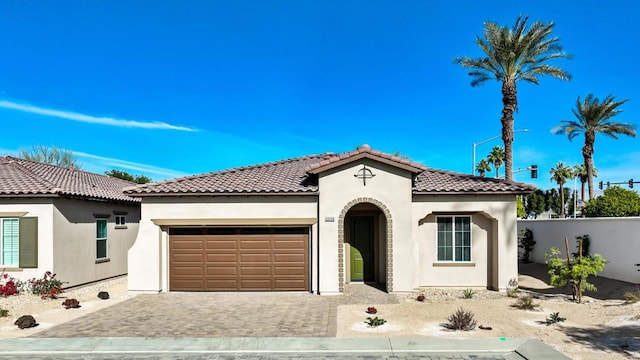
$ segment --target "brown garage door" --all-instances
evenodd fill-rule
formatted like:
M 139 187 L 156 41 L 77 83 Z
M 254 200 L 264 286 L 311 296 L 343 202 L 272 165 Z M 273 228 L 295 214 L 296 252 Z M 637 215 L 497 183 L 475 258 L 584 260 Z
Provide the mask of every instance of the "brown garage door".
M 170 290 L 175 291 L 275 291 L 308 290 L 308 273 L 309 245 L 308 228 L 198 228 L 194 229 L 172 228 L 170 232 Z

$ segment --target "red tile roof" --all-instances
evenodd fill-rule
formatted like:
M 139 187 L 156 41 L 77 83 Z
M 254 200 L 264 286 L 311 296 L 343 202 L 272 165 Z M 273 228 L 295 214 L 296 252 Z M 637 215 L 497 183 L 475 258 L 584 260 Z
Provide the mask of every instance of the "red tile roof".
M 8 156 L 0 156 L 0 197 L 27 197 L 31 196 L 76 197 L 88 199 L 133 202 L 138 202 L 141 200 L 124 194 L 122 190 L 135 184 L 131 182 L 103 175 L 46 164 Z
M 326 160 L 311 165 L 305 169 L 308 173 L 316 174 L 321 172 L 361 158 L 369 158 L 398 167 L 405 169 L 414 173 L 418 173 L 427 169 L 427 167 L 419 163 L 414 162 L 406 158 L 381 152 L 376 150 L 372 150 L 370 146 L 366 144 L 353 151 L 335 155 Z
M 316 178 L 306 173 L 305 168 L 311 165 L 330 158 L 333 154 L 325 154 L 323 155 L 314 155 L 251 166 L 243 167 L 174 179 L 161 182 L 141 185 L 125 190 L 125 193 L 137 196 L 164 194 L 185 195 L 226 194 L 243 194 L 256 193 L 271 194 L 306 193 L 315 194 L 318 189 Z
M 487 178 L 432 169 L 407 159 L 373 150 L 366 145 L 357 150 L 342 154 L 331 153 L 307 156 L 274 162 L 179 178 L 156 183 L 145 184 L 126 189 L 124 193 L 134 196 L 206 195 L 235 194 L 303 194 L 315 195 L 318 191 L 317 174 L 325 170 L 366 157 L 398 167 L 417 174 L 414 183 L 413 192 L 417 194 L 423 193 L 436 194 L 488 194 L 511 193 L 521 194 L 533 191 L 534 187 L 530 185 L 491 178 Z

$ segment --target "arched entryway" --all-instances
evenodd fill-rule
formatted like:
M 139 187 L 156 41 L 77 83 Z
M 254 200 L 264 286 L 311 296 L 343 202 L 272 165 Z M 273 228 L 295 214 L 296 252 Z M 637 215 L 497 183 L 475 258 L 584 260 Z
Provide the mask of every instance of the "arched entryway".
M 390 293 L 393 289 L 392 274 L 392 230 L 391 216 L 386 206 L 377 200 L 369 198 L 361 198 L 353 201 L 346 205 L 341 213 L 339 220 L 339 290 L 344 291 L 344 283 L 365 283 L 372 284 Z

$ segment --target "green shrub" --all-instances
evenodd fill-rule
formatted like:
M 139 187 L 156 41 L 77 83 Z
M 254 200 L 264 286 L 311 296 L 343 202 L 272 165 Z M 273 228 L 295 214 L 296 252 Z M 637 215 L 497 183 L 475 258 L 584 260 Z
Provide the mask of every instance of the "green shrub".
M 589 276 L 594 276 L 603 271 L 607 261 L 601 255 L 597 254 L 592 256 L 567 259 L 560 257 L 561 253 L 557 248 L 553 247 L 545 255 L 548 272 L 551 277 L 551 285 L 558 287 L 567 285 L 571 285 L 574 298 L 580 304 L 583 290 L 597 291 L 596 287 L 587 281 Z
M 29 280 L 29 286 L 33 294 L 40 295 L 43 299 L 45 298 L 56 299 L 58 294 L 64 291 L 62 287 L 63 282 L 56 278 L 56 274 L 49 271 L 46 271 L 42 279 L 33 278 Z
M 524 296 L 520 296 L 512 306 L 523 310 L 532 310 L 540 306 L 539 305 L 539 304 L 534 303 L 532 297 L 527 295 L 522 295 Z
M 521 230 L 519 238 L 519 242 L 518 247 L 522 248 L 523 252 L 521 260 L 525 263 L 530 263 L 530 255 L 533 250 L 536 243 L 534 239 L 532 230 L 528 228 L 525 229 Z
M 459 308 L 458 310 L 447 318 L 448 322 L 449 322 L 446 327 L 453 330 L 458 330 L 469 331 L 475 329 L 477 323 L 472 312 Z
M 554 312 L 553 314 L 552 312 L 548 318 L 546 318 L 546 325 L 551 325 L 557 323 L 562 322 L 566 320 L 567 319 L 559 316 L 559 312 Z
M 617 186 L 613 186 L 604 190 L 604 195 L 588 201 L 582 211 L 582 214 L 587 217 L 617 217 L 640 216 L 640 195 L 634 191 Z
M 374 317 L 375 318 L 367 317 L 367 321 L 364 322 L 371 327 L 375 327 L 380 326 L 386 323 L 386 320 L 382 318 Z
M 475 294 L 475 292 L 471 289 L 468 288 L 463 291 L 463 295 L 465 299 L 472 299 Z
M 636 302 L 640 301 L 640 290 L 638 290 L 634 292 L 627 292 L 623 295 L 625 299 L 625 303 L 628 304 L 636 303 Z

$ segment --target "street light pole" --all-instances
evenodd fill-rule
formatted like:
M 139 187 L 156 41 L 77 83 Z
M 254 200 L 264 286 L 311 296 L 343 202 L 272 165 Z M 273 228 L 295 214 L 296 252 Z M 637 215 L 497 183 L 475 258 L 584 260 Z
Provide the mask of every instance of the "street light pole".
M 495 136 L 494 136 L 484 140 L 477 143 L 473 143 L 472 146 L 472 175 L 475 175 L 476 159 L 476 147 L 478 146 L 494 140 L 500 137 L 501 137 L 501 135 L 497 135 Z M 516 132 L 527 132 L 530 130 L 526 129 L 517 129 L 519 130 L 514 130 L 514 134 Z

